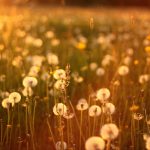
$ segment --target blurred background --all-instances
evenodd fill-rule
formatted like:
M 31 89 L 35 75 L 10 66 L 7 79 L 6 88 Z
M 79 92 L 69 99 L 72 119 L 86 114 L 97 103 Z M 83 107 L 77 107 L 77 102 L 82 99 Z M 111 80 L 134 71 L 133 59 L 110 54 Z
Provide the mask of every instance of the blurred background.
M 104 6 L 102 5 L 107 6 L 121 6 L 126 7 L 130 6 L 149 7 L 150 5 L 150 0 L 0 0 L 1 5 L 2 4 L 9 5 L 30 5 L 41 4 L 46 5 L 44 4 L 48 5 L 46 4 L 53 5 L 58 5 L 75 6 Z

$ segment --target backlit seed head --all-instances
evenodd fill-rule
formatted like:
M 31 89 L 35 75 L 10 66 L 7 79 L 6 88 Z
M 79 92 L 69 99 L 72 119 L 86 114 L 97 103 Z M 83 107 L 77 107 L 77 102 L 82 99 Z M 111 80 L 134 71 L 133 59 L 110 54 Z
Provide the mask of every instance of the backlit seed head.
M 97 69 L 98 65 L 97 63 L 93 62 L 91 63 L 90 63 L 89 67 L 91 71 L 93 71 Z
M 64 113 L 63 117 L 66 119 L 72 119 L 74 117 L 74 113 L 73 113 L 66 111 L 68 112 Z
M 96 75 L 98 76 L 102 76 L 106 73 L 105 72 L 104 68 L 98 68 L 96 71 Z
M 146 149 L 149 150 L 150 150 L 150 138 L 149 136 L 146 140 Z
M 89 109 L 89 116 L 94 117 L 99 116 L 101 113 L 101 108 L 97 105 L 92 105 Z
M 87 99 L 83 99 L 83 98 L 79 100 L 77 106 L 76 104 L 76 109 L 80 111 L 82 111 L 88 109 L 89 106 L 86 100 Z
M 47 60 L 50 65 L 52 65 L 56 66 L 60 63 L 59 62 L 58 56 L 52 53 L 48 53 L 47 56 Z
M 123 60 L 123 64 L 129 66 L 131 64 L 132 60 L 133 59 L 129 56 L 126 56 Z
M 140 113 L 135 113 L 134 112 L 133 117 L 135 120 L 139 120 L 143 119 L 144 116 Z
M 64 80 L 57 80 L 54 85 L 54 88 L 58 90 L 65 90 L 66 86 L 66 81 Z
M 66 79 L 66 74 L 65 70 L 61 69 L 57 69 L 56 71 L 55 69 L 53 76 L 56 80 L 59 80 L 64 79 L 62 80 Z
M 13 107 L 15 103 L 14 102 L 14 101 L 10 103 L 9 100 L 9 98 L 6 98 L 2 100 L 2 107 L 8 109 L 11 104 L 12 106 Z
M 38 82 L 36 78 L 34 77 L 32 77 L 28 76 L 24 78 L 23 81 L 23 86 L 26 87 L 35 87 L 36 86 Z
M 66 105 L 65 105 L 62 103 L 58 103 L 54 105 L 56 106 L 53 107 L 53 113 L 56 115 L 60 115 L 60 116 L 64 115 L 67 111 L 67 109 Z
M 97 99 L 101 101 L 102 102 L 106 101 L 110 96 L 110 92 L 109 89 L 105 88 L 100 88 L 102 89 L 98 90 L 96 95 Z
M 30 76 L 34 77 L 38 76 L 39 70 L 40 72 L 40 67 L 38 66 L 33 66 L 30 68 L 30 72 L 29 70 L 28 76 Z
M 106 103 L 104 107 L 103 108 L 103 112 L 109 114 L 113 114 L 115 111 L 115 106 L 111 103 Z
M 62 141 L 58 141 L 55 145 L 56 150 L 63 150 L 61 149 L 66 150 L 67 150 L 67 143 L 63 141 L 62 143 Z
M 9 97 L 9 95 L 10 93 L 6 91 L 0 91 L 0 97 L 3 99 Z
M 16 103 L 20 102 L 21 98 L 21 95 L 17 92 L 12 92 L 9 96 L 9 102 L 11 103 L 15 102 L 13 103 Z
M 105 142 L 104 141 L 101 137 L 95 136 L 88 138 L 85 143 L 85 149 L 88 150 L 104 150 L 105 148 Z
M 139 83 L 142 84 L 147 83 L 148 82 L 150 78 L 148 74 L 142 74 L 144 75 L 140 75 L 139 78 Z
M 134 104 L 129 108 L 131 109 L 129 110 L 134 112 L 138 110 L 139 108 L 139 106 Z
M 24 97 L 28 96 L 32 96 L 33 95 L 33 91 L 31 87 L 25 87 L 22 91 L 23 96 L 26 96 Z
M 126 51 L 127 55 L 132 56 L 134 54 L 134 50 L 132 48 L 128 48 Z
M 123 65 L 124 66 L 120 66 L 118 69 L 118 73 L 120 76 L 124 76 L 128 74 L 129 72 L 129 68 L 127 66 Z
M 115 124 L 111 123 L 103 125 L 100 131 L 100 134 L 104 140 L 112 140 L 118 137 L 119 133 L 119 129 L 118 128 Z
M 143 134 L 143 139 L 146 141 L 150 136 L 147 134 Z

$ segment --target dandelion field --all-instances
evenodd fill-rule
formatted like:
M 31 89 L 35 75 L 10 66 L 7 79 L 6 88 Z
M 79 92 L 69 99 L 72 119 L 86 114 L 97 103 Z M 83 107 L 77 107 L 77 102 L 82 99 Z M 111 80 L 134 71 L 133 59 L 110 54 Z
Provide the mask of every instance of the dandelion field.
M 59 9 L 51 8 L 47 8 L 43 9 L 39 8 L 34 9 L 14 8 L 6 12 L 2 8 L 0 18 L 0 111 L 0 150 L 94 150 L 139 150 L 150 149 L 150 104 L 149 100 L 150 94 L 150 24 L 149 12 L 145 10 L 130 10 L 98 9 L 63 8 Z

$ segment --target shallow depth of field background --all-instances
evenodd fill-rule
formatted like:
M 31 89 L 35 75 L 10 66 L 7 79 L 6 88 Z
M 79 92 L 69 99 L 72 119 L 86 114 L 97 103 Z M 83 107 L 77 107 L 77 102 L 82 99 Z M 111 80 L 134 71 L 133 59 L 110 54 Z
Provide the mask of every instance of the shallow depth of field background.
M 89 1 L 80 0 L 75 2 L 71 1 L 35 1 L 10 1 L 1 0 L 0 13 L 0 149 L 5 150 L 89 150 L 141 150 L 150 149 L 150 66 L 150 22 L 149 1 L 100 1 Z M 102 127 L 111 123 L 118 128 L 107 129 L 105 134 L 110 138 L 104 138 L 102 132 Z M 17 103 L 16 100 L 18 95 L 12 100 L 9 95 L 16 91 L 21 97 Z M 65 79 L 55 75 L 61 68 L 65 73 Z M 86 141 L 90 138 L 95 136 L 101 138 L 102 143 L 95 141 Z M 101 110 L 100 115 L 96 114 L 98 110 L 92 110 L 91 106 L 96 106 Z M 57 107 L 60 103 L 66 105 L 57 110 Z M 66 113 L 61 115 L 56 111 L 65 111 L 67 107 Z M 34 77 L 29 81 L 24 79 L 27 77 Z M 90 146 L 86 147 L 87 142 Z M 105 143 L 104 147 L 101 146 Z

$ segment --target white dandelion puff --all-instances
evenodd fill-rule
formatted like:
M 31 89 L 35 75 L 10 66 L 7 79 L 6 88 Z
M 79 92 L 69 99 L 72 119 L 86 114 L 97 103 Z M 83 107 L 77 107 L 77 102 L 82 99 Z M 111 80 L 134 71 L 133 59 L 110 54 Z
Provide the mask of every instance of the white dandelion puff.
M 14 102 L 9 103 L 11 102 L 9 102 L 9 98 L 6 98 L 2 100 L 2 107 L 8 109 L 11 104 L 13 108 L 14 105 Z
M 58 141 L 55 145 L 56 150 L 63 150 L 61 149 L 66 150 L 67 150 L 67 143 L 63 141 L 62 143 L 62 141 Z
M 17 92 L 12 92 L 9 96 L 9 102 L 12 103 L 19 103 L 21 99 L 21 95 Z
M 67 111 L 67 109 L 66 105 L 65 105 L 62 103 L 58 103 L 54 105 L 56 106 L 53 107 L 53 113 L 56 115 L 60 115 L 60 116 L 64 115 Z
M 96 95 L 97 99 L 101 101 L 102 103 L 106 101 L 110 96 L 110 92 L 109 89 L 105 88 L 100 88 L 102 89 L 98 90 Z
M 104 150 L 105 148 L 105 144 L 104 140 L 100 137 L 96 136 L 92 136 L 94 137 L 91 137 L 86 140 L 85 147 L 86 150 Z
M 23 81 L 23 86 L 26 87 L 35 87 L 36 86 L 38 82 L 36 78 L 34 77 L 32 77 L 28 76 L 24 78 Z
M 57 69 L 59 70 L 55 70 L 53 76 L 56 80 L 65 79 L 66 79 L 66 74 L 65 70 L 61 69 Z
M 118 73 L 120 76 L 124 76 L 128 74 L 129 72 L 129 68 L 125 65 L 123 65 L 118 68 Z
M 110 103 L 106 103 L 104 107 L 103 108 L 103 112 L 109 114 L 113 114 L 115 112 L 115 108 L 114 104 Z
M 89 116 L 93 117 L 98 116 L 101 114 L 101 108 L 97 105 L 92 105 L 89 109 Z
M 119 133 L 119 129 L 118 128 L 115 124 L 111 123 L 103 125 L 100 131 L 100 133 L 101 137 L 105 140 L 112 140 L 118 137 Z
M 47 60 L 50 65 L 54 65 L 55 66 L 59 64 L 59 61 L 58 56 L 53 53 L 48 53 L 47 56 Z
M 23 96 L 27 97 L 28 96 L 32 96 L 33 95 L 33 91 L 31 87 L 25 87 L 22 91 Z
M 57 80 L 54 85 L 54 88 L 58 90 L 64 90 L 66 86 L 66 81 L 64 80 Z
M 87 110 L 89 106 L 86 100 L 86 99 L 83 98 L 79 100 L 77 106 L 76 104 L 76 109 L 80 111 Z

